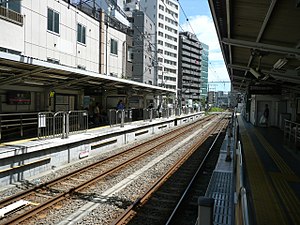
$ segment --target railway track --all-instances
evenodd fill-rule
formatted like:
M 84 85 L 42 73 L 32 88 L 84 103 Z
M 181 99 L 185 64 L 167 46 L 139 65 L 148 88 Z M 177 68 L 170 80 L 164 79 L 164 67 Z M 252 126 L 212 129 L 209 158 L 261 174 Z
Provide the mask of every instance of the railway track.
M 177 161 L 172 168 L 168 171 L 142 196 L 135 202 L 120 216 L 112 223 L 113 225 L 128 224 L 132 225 L 139 224 L 147 225 L 145 224 L 185 224 L 185 221 L 193 222 L 187 224 L 195 224 L 197 217 L 197 197 L 205 194 L 206 189 L 209 182 L 210 177 L 209 173 L 213 170 L 215 164 L 218 157 L 218 153 L 225 135 L 225 128 L 228 122 L 229 121 L 222 121 L 221 123 L 217 123 L 211 127 L 209 132 L 206 133 L 204 138 L 200 138 L 200 140 L 191 147 L 186 156 Z
M 127 165 L 144 157 L 164 145 L 171 142 L 188 133 L 188 131 L 199 125 L 204 126 L 203 123 L 208 123 L 213 117 L 208 117 L 189 126 L 182 127 L 182 129 L 171 132 L 161 136 L 158 140 L 149 141 L 129 149 L 119 154 L 110 157 L 61 177 L 18 194 L 9 198 L 4 199 L 0 203 L 0 208 L 8 206 L 20 201 L 26 201 L 27 204 L 22 205 L 12 212 L 7 213 L 0 221 L 0 224 L 18 224 L 29 219 L 29 218 L 34 217 L 43 211 L 43 214 L 48 214 L 44 210 L 51 208 L 61 208 L 63 204 L 61 202 L 86 188 L 90 188 L 94 183 L 123 168 Z

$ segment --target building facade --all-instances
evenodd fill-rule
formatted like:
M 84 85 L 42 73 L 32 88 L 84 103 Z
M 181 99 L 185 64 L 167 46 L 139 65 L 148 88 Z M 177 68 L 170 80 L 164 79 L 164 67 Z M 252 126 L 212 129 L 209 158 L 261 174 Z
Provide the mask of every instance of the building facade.
M 178 69 L 179 73 L 178 80 L 178 87 L 180 95 L 179 99 L 183 102 L 180 103 L 183 105 L 188 105 L 191 107 L 196 103 L 200 103 L 201 98 L 200 94 L 201 86 L 201 52 L 202 48 L 200 43 L 195 35 L 189 32 L 181 32 L 179 35 L 179 65 Z
M 153 66 L 155 58 L 155 50 L 153 44 L 155 40 L 155 28 L 154 24 L 143 11 L 134 10 L 132 13 L 133 44 L 132 53 L 133 59 L 133 63 L 132 80 L 143 83 L 151 84 L 152 85 L 156 85 L 156 80 L 155 71 Z
M 179 6 L 177 1 L 173 0 L 155 0 L 151 1 L 143 0 L 138 1 L 136 0 L 127 0 L 125 7 L 128 11 L 129 8 L 134 9 L 138 8 L 146 14 L 155 25 L 155 32 L 148 35 L 155 35 L 156 37 L 153 48 L 155 48 L 157 55 L 157 60 L 154 61 L 154 69 L 157 69 L 157 85 L 163 87 L 170 89 L 177 89 L 178 69 L 178 51 L 179 35 L 178 31 L 179 15 Z
M 68 3 L 61 1 L 42 1 L 25 0 L 21 1 L 13 1 L 14 3 L 10 13 L 15 15 L 14 17 L 0 20 L 1 33 L 0 40 L 1 51 L 9 52 L 35 58 L 53 63 L 95 72 L 99 71 L 99 21 L 87 15 L 74 7 L 69 7 Z M 7 8 L 11 5 L 7 3 Z
M 206 100 L 207 99 L 208 83 L 208 64 L 209 50 L 209 46 L 201 42 L 202 49 L 201 54 L 201 98 L 202 100 Z

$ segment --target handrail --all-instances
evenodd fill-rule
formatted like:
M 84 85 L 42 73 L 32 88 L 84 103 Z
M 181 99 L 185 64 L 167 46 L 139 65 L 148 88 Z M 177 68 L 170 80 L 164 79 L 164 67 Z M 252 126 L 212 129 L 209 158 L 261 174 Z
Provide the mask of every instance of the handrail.
M 2 139 L 3 129 L 4 128 L 15 128 L 20 129 L 20 136 L 23 137 L 24 133 L 24 127 L 26 126 L 35 125 L 38 123 L 37 118 L 37 112 L 33 113 L 4 113 L 0 114 L 0 140 Z M 7 117 L 9 118 L 4 118 Z
M 239 209 L 239 205 L 241 208 L 241 213 L 242 221 L 242 225 L 248 225 L 250 224 L 249 220 L 249 216 L 248 205 L 246 189 L 245 190 L 243 179 L 244 175 L 243 168 L 243 164 L 242 149 L 240 141 L 238 141 L 238 148 L 236 153 L 238 157 L 237 166 L 237 172 L 236 176 L 240 178 L 235 180 L 238 182 L 236 186 L 237 200 L 237 208 L 235 209 Z
M 297 123 L 290 120 L 285 119 L 284 122 L 284 138 L 288 138 L 288 139 L 291 143 L 292 138 L 294 138 L 294 143 L 296 144 L 298 139 L 300 139 L 300 123 Z
M 17 24 L 22 26 L 23 24 L 23 15 L 22 15 L 19 13 L 5 7 L 0 6 L 0 18 L 2 18 L 9 21 Z

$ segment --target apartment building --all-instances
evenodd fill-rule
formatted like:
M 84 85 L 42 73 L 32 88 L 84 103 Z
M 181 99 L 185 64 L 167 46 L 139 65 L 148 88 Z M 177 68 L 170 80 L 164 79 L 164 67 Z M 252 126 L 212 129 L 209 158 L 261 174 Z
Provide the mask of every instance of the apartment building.
M 42 1 L 25 0 L 21 1 L 9 1 L 4 6 L 10 10 L 11 18 L 5 17 L 0 22 L 1 32 L 0 41 L 1 51 L 10 52 L 54 63 L 95 72 L 98 72 L 99 64 L 99 22 L 78 10 L 74 7 L 69 7 L 68 3 L 61 1 Z
M 200 94 L 201 86 L 201 52 L 202 48 L 201 44 L 197 38 L 196 35 L 189 32 L 181 32 L 179 35 L 179 64 L 178 87 L 179 91 L 181 100 L 183 105 L 187 105 L 192 106 L 196 103 L 200 103 L 201 98 Z
M 209 46 L 201 42 L 202 49 L 201 54 L 201 91 L 200 96 L 201 94 L 201 99 L 205 100 L 207 99 L 208 83 L 208 64 L 209 50 Z
M 155 32 L 156 38 L 155 44 L 157 55 L 157 59 L 154 65 L 154 69 L 157 69 L 158 73 L 157 80 L 157 85 L 170 89 L 174 89 L 177 90 L 178 66 L 178 45 L 179 41 L 178 39 L 179 35 L 178 31 L 179 15 L 179 6 L 177 1 L 173 0 L 131 0 L 127 0 L 126 3 L 125 8 L 132 8 L 130 9 L 138 8 L 146 14 L 156 26 Z

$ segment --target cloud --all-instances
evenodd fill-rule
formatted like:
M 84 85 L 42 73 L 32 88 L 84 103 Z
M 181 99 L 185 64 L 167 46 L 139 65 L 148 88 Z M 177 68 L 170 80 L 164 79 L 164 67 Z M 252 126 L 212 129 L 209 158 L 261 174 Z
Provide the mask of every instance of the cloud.
M 181 25 L 184 31 L 189 31 L 196 34 L 199 40 L 209 46 L 209 64 L 208 77 L 209 81 L 224 81 L 229 80 L 228 72 L 225 66 L 222 53 L 220 47 L 213 20 L 209 16 L 203 15 L 197 15 L 189 17 L 189 23 L 187 22 Z M 193 29 L 192 31 L 191 26 Z

